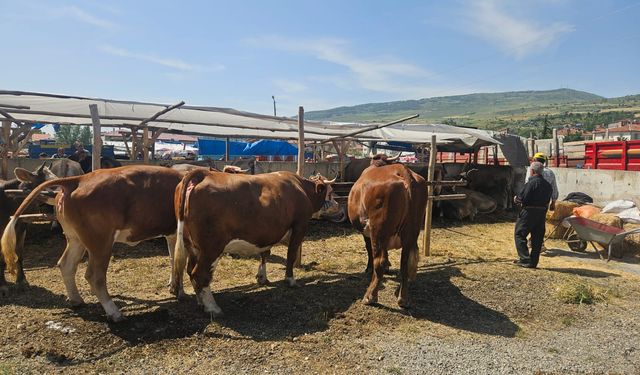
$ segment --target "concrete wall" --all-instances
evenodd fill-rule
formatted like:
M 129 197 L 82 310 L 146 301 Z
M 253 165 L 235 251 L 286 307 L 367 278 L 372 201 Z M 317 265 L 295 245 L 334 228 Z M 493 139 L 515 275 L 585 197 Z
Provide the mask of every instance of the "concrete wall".
M 560 197 L 560 199 L 564 198 L 569 192 L 582 192 L 591 196 L 597 204 L 598 203 L 619 199 L 629 199 L 640 203 L 640 172 L 634 171 L 601 170 L 583 169 L 557 168 L 552 168 L 556 176 Z

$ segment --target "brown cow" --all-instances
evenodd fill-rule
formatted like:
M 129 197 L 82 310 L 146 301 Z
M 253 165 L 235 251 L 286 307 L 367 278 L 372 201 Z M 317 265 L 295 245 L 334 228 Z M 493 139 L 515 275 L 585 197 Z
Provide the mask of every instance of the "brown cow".
M 114 242 L 125 243 L 131 245 L 148 239 L 162 236 L 166 237 L 171 256 L 174 248 L 176 223 L 173 208 L 173 199 L 175 188 L 182 178 L 181 174 L 169 168 L 137 165 L 96 171 L 82 176 L 63 178 L 45 182 L 31 192 L 18 209 L 6 228 L 2 237 L 2 250 L 9 272 L 15 272 L 17 257 L 15 252 L 17 219 L 44 188 L 59 186 L 63 189 L 56 195 L 56 210 L 57 218 L 63 227 L 67 242 L 66 248 L 58 263 L 62 273 L 68 297 L 72 305 L 79 305 L 85 303 L 77 290 L 75 279 L 78 263 L 82 260 L 85 250 L 88 254 L 88 264 L 85 277 L 109 318 L 116 322 L 123 319 L 121 312 L 109 296 L 106 285 L 106 273 Z
M 385 266 L 388 262 L 387 250 L 401 248 L 401 283 L 397 294 L 399 307 L 408 307 L 408 281 L 415 279 L 419 254 L 417 240 L 424 217 L 427 198 L 427 185 L 423 178 L 403 165 L 397 164 L 377 166 L 374 159 L 371 167 L 367 168 L 353 186 L 348 198 L 348 216 L 354 227 L 363 234 L 369 258 L 368 263 L 373 266 L 372 279 L 363 299 L 364 304 L 372 304 L 378 301 L 378 286 L 382 281 Z
M 209 286 L 219 258 L 225 252 L 242 255 L 263 255 L 257 277 L 259 282 L 266 282 L 265 258 L 272 245 L 288 241 L 288 248 L 285 278 L 289 286 L 294 286 L 293 265 L 306 232 L 311 215 L 322 208 L 331 195 L 331 182 L 320 178 L 314 180 L 304 179 L 291 172 L 278 172 L 256 175 L 229 174 L 212 171 L 195 170 L 186 175 L 175 191 L 175 213 L 178 221 L 173 276 L 172 292 L 179 296 L 184 268 L 188 258 L 187 272 L 190 276 L 199 303 L 203 304 L 205 312 L 221 316 L 222 311 L 215 301 Z
M 83 171 L 78 163 L 67 159 L 60 159 L 52 163 L 47 167 L 45 162 L 33 172 L 27 170 L 22 168 L 15 168 L 14 173 L 17 178 L 9 181 L 0 182 L 0 227 L 3 231 L 9 221 L 11 216 L 23 200 L 20 198 L 12 198 L 6 195 L 5 190 L 14 189 L 31 190 L 47 180 L 55 179 L 59 176 L 64 177 L 78 175 L 82 175 Z M 25 223 L 21 223 L 16 226 L 16 234 L 17 238 L 16 251 L 18 257 L 17 264 L 17 268 L 16 283 L 23 284 L 27 283 L 22 264 L 22 256 L 27 227 Z M 0 258 L 0 295 L 5 295 L 8 291 L 4 274 L 5 268 L 5 262 Z M 50 207 L 46 207 L 45 210 L 50 210 Z M 37 212 L 34 210 L 28 213 Z

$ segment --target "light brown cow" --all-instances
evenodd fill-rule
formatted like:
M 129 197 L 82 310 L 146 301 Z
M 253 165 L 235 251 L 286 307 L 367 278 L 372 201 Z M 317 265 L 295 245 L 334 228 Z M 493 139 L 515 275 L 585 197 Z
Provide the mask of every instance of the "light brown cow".
M 373 267 L 372 279 L 363 299 L 364 304 L 373 304 L 377 302 L 379 285 L 382 281 L 385 266 L 388 262 L 387 250 L 402 248 L 400 269 L 401 273 L 401 282 L 396 294 L 399 306 L 408 307 L 408 282 L 416 277 L 419 254 L 417 240 L 424 217 L 427 198 L 427 185 L 423 178 L 402 164 L 385 165 L 384 162 L 372 160 L 372 165 L 364 171 L 351 189 L 348 199 L 348 216 L 354 227 L 363 234 L 369 258 L 368 264 Z
M 109 295 L 106 285 L 106 272 L 112 252 L 112 247 L 115 242 L 133 245 L 145 240 L 162 236 L 166 237 L 171 256 L 174 248 L 176 224 L 173 206 L 173 199 L 175 188 L 182 178 L 181 173 L 168 168 L 151 166 L 129 166 L 117 168 L 100 170 L 81 176 L 58 179 L 43 183 L 24 200 L 7 226 L 2 237 L 2 252 L 10 272 L 15 272 L 16 260 L 16 225 L 19 217 L 43 189 L 54 186 L 62 187 L 56 198 L 56 210 L 57 218 L 63 227 L 67 242 L 66 248 L 58 263 L 61 270 L 68 297 L 72 305 L 79 305 L 85 303 L 77 290 L 75 279 L 78 264 L 86 251 L 88 255 L 88 264 L 85 277 L 109 318 L 116 322 L 123 319 L 122 314 Z
M 322 208 L 331 195 L 331 182 L 320 178 L 314 181 L 302 178 L 290 172 L 278 172 L 256 175 L 230 174 L 212 171 L 195 170 L 186 175 L 176 189 L 175 198 L 175 213 L 178 221 L 173 276 L 172 292 L 178 295 L 182 289 L 182 274 L 188 259 L 187 269 L 199 303 L 203 304 L 205 312 L 218 316 L 223 312 L 215 302 L 209 286 L 219 258 L 225 252 L 242 255 L 263 255 L 257 276 L 259 282 L 267 282 L 265 261 L 266 255 L 273 245 L 284 242 L 288 244 L 285 279 L 289 286 L 294 286 L 293 265 L 306 232 L 311 215 Z

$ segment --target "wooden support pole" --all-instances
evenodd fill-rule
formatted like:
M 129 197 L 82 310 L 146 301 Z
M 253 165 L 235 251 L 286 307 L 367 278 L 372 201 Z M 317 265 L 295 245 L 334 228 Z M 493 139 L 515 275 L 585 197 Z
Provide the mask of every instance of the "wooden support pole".
M 131 130 L 131 156 L 130 160 L 136 160 L 138 151 L 137 142 L 138 142 L 137 133 L 137 127 L 132 125 Z
M 298 151 L 297 170 L 297 174 L 302 177 L 304 172 L 304 110 L 303 106 L 299 106 L 298 117 Z M 300 267 L 302 263 L 302 243 L 298 248 L 296 260 L 294 265 L 297 267 Z
M 149 130 L 147 126 L 143 126 L 142 140 L 143 160 L 144 165 L 149 163 Z
M 555 167 L 559 167 L 560 165 L 560 153 L 559 140 L 557 132 L 557 128 L 553 128 L 553 133 L 554 151 Z
M 230 158 L 230 148 L 229 137 L 226 137 L 225 140 L 225 151 L 224 160 L 225 162 L 229 162 Z
M 92 171 L 99 170 L 101 165 L 100 160 L 102 148 L 101 131 L 101 127 L 99 115 L 98 108 L 96 104 L 90 104 L 89 107 L 91 115 L 93 132 L 92 159 Z
M 122 136 L 126 151 L 126 153 L 131 159 L 131 151 L 128 144 L 128 141 L 125 134 L 121 134 L 121 136 Z
M 305 149 L 304 136 L 304 110 L 303 106 L 299 106 L 298 117 L 298 152 L 297 169 L 297 173 L 299 176 L 303 176 L 304 170 L 304 163 L 305 159 L 304 154 Z
M 427 200 L 423 238 L 423 247 L 425 256 L 430 256 L 430 243 L 432 219 L 433 202 L 431 197 Z M 431 139 L 429 163 L 427 180 L 429 183 L 427 191 L 428 191 L 428 197 L 433 196 L 434 189 L 433 184 L 435 173 L 436 152 L 437 152 L 436 136 L 434 133 Z
M 2 120 L 2 136 L 3 142 L 1 154 L 2 156 L 2 179 L 7 180 L 9 175 L 8 170 L 8 154 L 11 144 L 11 120 Z

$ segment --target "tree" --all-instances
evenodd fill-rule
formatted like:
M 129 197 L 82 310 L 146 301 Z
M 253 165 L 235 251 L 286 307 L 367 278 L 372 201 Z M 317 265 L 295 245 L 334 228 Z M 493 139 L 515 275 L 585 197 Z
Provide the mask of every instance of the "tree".
M 86 126 L 64 125 L 60 125 L 59 128 L 55 129 L 55 138 L 57 143 L 71 146 L 77 141 L 84 145 L 88 145 L 92 143 L 92 132 L 90 127 Z
M 546 139 L 550 138 L 551 134 L 551 130 L 549 124 L 548 116 L 546 113 L 543 120 L 543 126 L 541 134 L 540 139 Z

